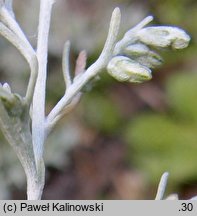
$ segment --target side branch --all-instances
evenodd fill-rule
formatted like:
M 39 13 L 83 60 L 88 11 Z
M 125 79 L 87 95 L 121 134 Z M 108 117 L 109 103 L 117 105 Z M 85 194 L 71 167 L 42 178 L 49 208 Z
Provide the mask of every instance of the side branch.
M 112 15 L 108 34 L 106 42 L 102 51 L 99 57 L 96 62 L 89 67 L 83 74 L 79 74 L 79 75 L 75 77 L 73 84 L 68 88 L 65 94 L 62 98 L 56 105 L 53 109 L 49 114 L 46 121 L 46 127 L 47 129 L 48 125 L 54 124 L 57 122 L 53 120 L 62 113 L 68 104 L 69 105 L 72 101 L 73 99 L 77 94 L 89 80 L 97 75 L 102 69 L 106 67 L 107 64 L 111 58 L 112 57 L 114 48 L 117 41 L 117 36 L 118 36 L 121 17 L 121 14 L 119 8 L 117 8 L 113 11 Z
M 33 93 L 37 76 L 37 59 L 35 53 L 35 52 L 31 46 L 22 39 L 21 38 L 21 37 L 17 35 L 5 25 L 4 24 L 0 22 L 0 34 L 4 37 L 18 49 L 27 61 L 29 63 L 30 69 L 31 71 L 28 85 L 25 98 L 27 105 L 30 105 L 33 97 Z
M 69 87 L 72 83 L 70 72 L 69 62 L 70 46 L 70 41 L 67 41 L 64 46 L 62 61 L 62 67 L 63 75 L 66 87 L 68 89 Z

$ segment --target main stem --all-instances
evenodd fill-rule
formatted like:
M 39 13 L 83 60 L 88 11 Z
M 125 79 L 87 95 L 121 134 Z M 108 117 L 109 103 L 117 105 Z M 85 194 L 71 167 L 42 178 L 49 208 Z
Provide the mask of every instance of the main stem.
M 45 126 L 45 94 L 46 86 L 47 68 L 48 46 L 48 39 L 50 24 L 51 15 L 53 0 L 40 0 L 40 13 L 39 17 L 38 36 L 37 48 L 38 70 L 38 75 L 37 79 L 33 98 L 32 117 L 32 134 L 33 146 L 36 164 L 38 178 L 40 181 L 41 187 L 37 188 L 40 190 L 43 190 L 44 184 L 44 171 L 45 173 L 43 162 L 43 149 L 45 138 L 44 128 Z

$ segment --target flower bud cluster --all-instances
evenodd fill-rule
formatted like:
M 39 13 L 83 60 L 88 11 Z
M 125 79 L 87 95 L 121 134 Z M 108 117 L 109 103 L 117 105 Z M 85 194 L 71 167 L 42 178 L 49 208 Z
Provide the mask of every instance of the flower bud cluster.
M 143 82 L 152 78 L 151 71 L 149 68 L 141 64 L 136 61 L 124 56 L 114 56 L 110 61 L 107 67 L 108 73 L 113 77 L 119 81 L 125 81 L 139 83 Z
M 119 48 L 115 55 L 109 62 L 107 66 L 107 70 L 110 75 L 119 81 L 126 81 L 130 82 L 139 83 L 152 79 L 151 69 L 152 69 L 160 65 L 163 61 L 159 54 L 152 50 L 152 47 L 161 48 L 170 47 L 174 49 L 182 49 L 188 46 L 190 40 L 190 36 L 183 30 L 177 27 L 165 26 L 152 26 L 154 27 L 134 28 L 128 31 L 123 38 L 123 39 L 118 42 Z

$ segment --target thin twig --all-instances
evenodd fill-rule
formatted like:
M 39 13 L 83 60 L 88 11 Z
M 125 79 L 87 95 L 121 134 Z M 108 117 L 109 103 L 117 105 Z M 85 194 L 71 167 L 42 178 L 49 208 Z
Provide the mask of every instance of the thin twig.
M 141 29 L 148 24 L 153 20 L 153 16 L 150 15 L 150 16 L 145 17 L 142 21 L 132 28 L 132 31 L 137 31 Z M 129 30 L 128 32 L 125 34 L 129 34 Z
M 156 200 L 162 200 L 164 195 L 168 179 L 169 173 L 167 172 L 165 172 L 162 176 L 160 180 L 160 181 L 157 192 L 155 199 Z
M 25 58 L 29 64 L 30 68 L 31 71 L 28 85 L 25 98 L 27 104 L 30 105 L 31 101 L 32 101 L 33 93 L 37 76 L 37 59 L 34 50 L 32 49 L 17 35 L 6 26 L 2 23 L 0 21 L 0 34 L 3 36 L 15 46 L 21 53 Z
M 38 72 L 38 63 L 36 55 L 33 55 L 31 59 L 30 66 L 31 71 L 29 80 L 27 89 L 25 97 L 26 103 L 28 104 L 29 108 L 32 102 L 34 91 L 36 83 Z
M 53 121 L 52 120 L 49 125 L 49 122 L 46 122 L 45 131 L 46 138 L 48 136 L 58 121 L 64 116 L 72 111 L 76 106 L 79 102 L 82 94 L 80 93 L 78 93 L 73 99 L 71 103 L 65 107 L 65 109 L 54 118 Z
M 1 21 L 8 26 L 8 28 L 12 30 L 16 35 L 22 39 L 28 48 L 33 50 L 34 51 L 31 45 L 27 39 L 25 35 L 21 29 L 19 25 L 10 13 L 6 7 L 2 7 L 0 10 Z
M 31 61 L 31 57 L 35 54 L 31 51 L 33 50 L 28 49 L 28 48 L 22 39 L 17 36 L 14 32 L 10 30 L 7 26 L 0 22 L 0 34 L 4 37 L 16 47 L 21 53 L 25 58 L 29 64 Z
M 70 41 L 67 41 L 64 46 L 62 61 L 62 67 L 63 75 L 66 87 L 67 90 L 72 83 L 70 71 L 69 61 L 70 47 Z
M 128 45 L 133 43 L 138 39 L 135 34 L 136 34 L 136 32 L 142 28 L 153 20 L 153 16 L 149 16 L 145 18 L 138 24 L 125 33 L 124 37 L 119 41 L 118 42 L 115 47 L 114 51 L 114 55 L 116 55 L 121 52 L 122 48 L 126 47 Z
M 37 66 L 37 62 L 36 55 L 34 50 L 29 42 L 18 24 L 10 13 L 10 11 L 8 11 L 6 7 L 2 7 L 0 11 L 1 19 L 15 35 L 19 40 L 20 38 L 20 43 L 22 43 L 24 47 L 24 51 L 28 52 L 29 54 L 28 58 L 26 57 L 27 60 L 30 66 L 31 73 L 27 89 L 25 98 L 28 105 L 29 103 L 29 106 L 32 100 L 35 84 L 37 76 L 37 71 L 38 67 Z M 11 7 L 11 1 L 8 1 L 7 4 L 9 4 Z
M 81 89 L 89 80 L 97 75 L 102 69 L 106 67 L 107 64 L 112 56 L 114 48 L 116 43 L 119 30 L 121 15 L 119 8 L 115 8 L 113 12 L 110 24 L 109 31 L 106 42 L 104 46 L 103 50 L 100 55 L 96 62 L 87 69 L 79 78 L 74 80 L 73 84 L 67 89 L 66 93 L 62 98 L 56 105 L 49 114 L 47 118 L 46 126 L 46 128 L 48 124 L 51 125 L 51 123 L 70 103 L 75 96 Z

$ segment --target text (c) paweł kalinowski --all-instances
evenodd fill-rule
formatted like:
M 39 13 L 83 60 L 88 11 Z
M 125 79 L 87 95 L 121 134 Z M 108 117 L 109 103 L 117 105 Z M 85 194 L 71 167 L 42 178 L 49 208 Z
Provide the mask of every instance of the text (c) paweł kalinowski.
M 38 204 L 33 204 L 21 203 L 20 206 L 20 210 L 21 212 L 28 211 L 36 212 L 49 211 L 68 211 L 75 212 L 73 211 L 90 212 L 88 211 L 93 212 L 91 211 L 97 212 L 102 211 L 104 210 L 103 203 L 99 203 L 97 202 L 93 204 L 76 204 L 64 203 L 64 204 L 57 202 L 52 202 L 54 203 Z

